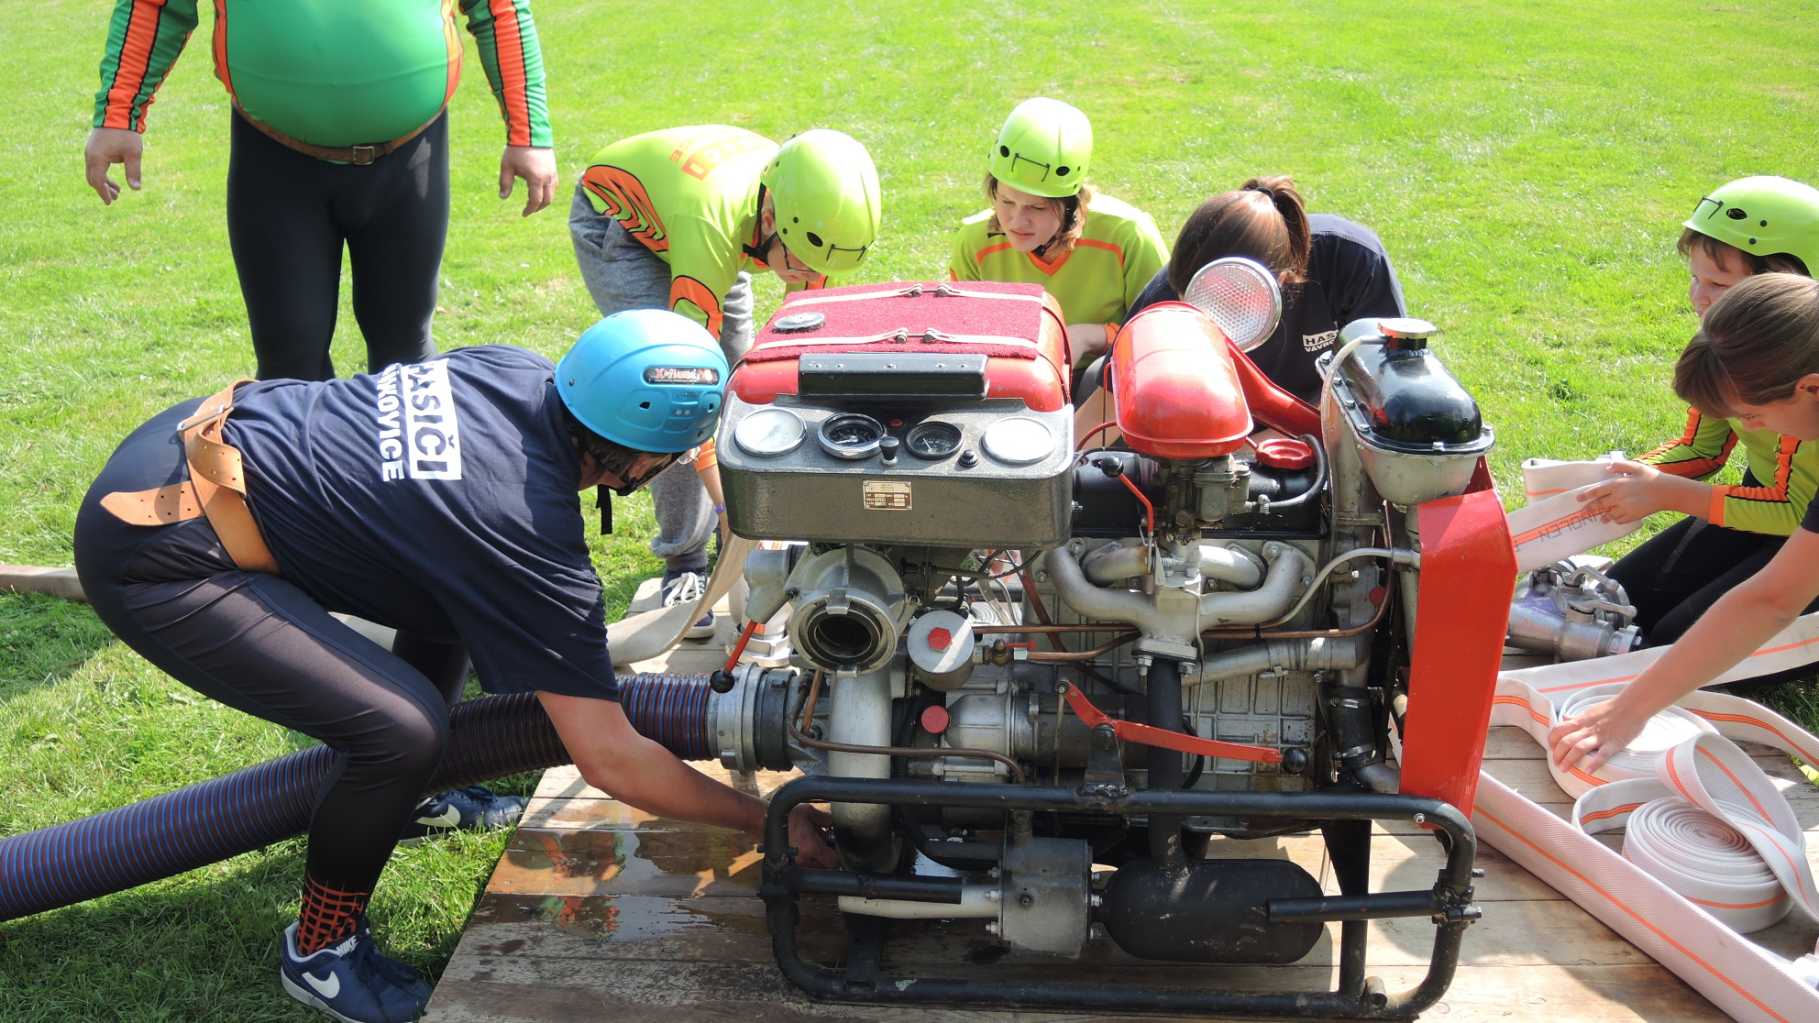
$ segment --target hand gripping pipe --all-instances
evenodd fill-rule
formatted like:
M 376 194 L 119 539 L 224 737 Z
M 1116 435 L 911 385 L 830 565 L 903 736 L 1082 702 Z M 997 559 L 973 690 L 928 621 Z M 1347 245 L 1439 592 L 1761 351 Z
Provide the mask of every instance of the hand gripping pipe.
M 335 766 L 335 752 L 319 746 L 92 817 L 0 839 L 0 922 L 61 907 L 163 878 L 265 846 L 306 830 L 317 798 Z M 429 791 L 474 784 L 500 776 L 570 763 L 569 755 L 533 693 L 478 698 L 457 704 L 450 713 L 450 745 Z M 708 675 L 639 674 L 619 676 L 620 703 L 635 729 L 685 760 L 711 759 L 715 755 L 709 711 L 712 694 Z

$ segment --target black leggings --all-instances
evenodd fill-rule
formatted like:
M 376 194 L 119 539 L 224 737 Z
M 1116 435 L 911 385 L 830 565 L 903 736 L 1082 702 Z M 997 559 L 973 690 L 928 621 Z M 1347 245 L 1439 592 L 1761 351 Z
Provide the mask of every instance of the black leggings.
M 1746 532 L 1713 525 L 1695 517 L 1687 517 L 1647 541 L 1617 562 L 1607 574 L 1624 585 L 1630 600 L 1638 609 L 1637 620 L 1647 647 L 1668 646 L 1680 638 L 1690 626 L 1724 595 L 1768 564 L 1786 541 L 1786 537 Z M 1761 677 L 1757 682 L 1774 682 L 1809 676 L 1813 668 L 1807 667 Z M 1806 611 L 1819 610 L 1819 601 Z
M 336 321 L 343 245 L 348 252 L 353 278 L 353 310 L 367 344 L 369 372 L 394 363 L 413 363 L 436 353 L 430 329 L 450 209 L 446 113 L 411 142 L 367 166 L 330 163 L 290 150 L 233 114 L 227 190 L 227 228 L 250 325 L 260 378 L 331 379 L 335 376 L 329 354 Z
M 185 473 L 174 427 L 200 403 L 190 400 L 153 418 L 122 443 L 84 499 L 75 524 L 75 563 L 85 591 L 102 621 L 149 662 L 200 693 L 227 705 L 319 739 L 339 753 L 337 770 L 321 795 L 309 828 L 308 874 L 329 887 L 370 892 L 444 753 L 449 708 L 465 679 L 466 660 L 459 645 L 401 634 L 396 654 L 383 650 L 338 620 L 302 590 L 280 577 L 236 569 L 205 518 L 152 528 L 124 524 L 98 505 L 109 491 L 151 488 L 181 479 Z

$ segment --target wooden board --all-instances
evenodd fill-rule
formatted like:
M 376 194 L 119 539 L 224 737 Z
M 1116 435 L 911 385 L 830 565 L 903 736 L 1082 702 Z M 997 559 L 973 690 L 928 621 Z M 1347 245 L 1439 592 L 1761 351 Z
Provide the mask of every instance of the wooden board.
M 425 1018 L 436 1023 L 500 1023 L 584 1019 L 765 1023 L 818 1020 L 1015 1023 L 1116 1018 L 950 1008 L 900 1008 L 811 1002 L 783 978 L 773 961 L 763 904 L 754 896 L 760 873 L 758 852 L 734 834 L 637 812 L 585 784 L 572 767 L 547 771 L 440 981 Z M 1670 973 L 1498 852 L 1481 846 L 1477 863 L 1486 873 L 1476 890 L 1484 918 L 1467 932 L 1459 971 L 1442 1001 L 1425 1018 L 1546 1023 L 1723 1020 L 1722 1014 Z M 1288 967 L 1215 968 L 1132 960 L 1107 940 L 1094 940 L 1078 962 L 1003 951 L 975 921 L 898 927 L 887 947 L 888 965 L 946 977 L 1040 980 L 1048 977 L 1244 989 L 1328 990 L 1335 981 L 1336 924 L 1304 960 Z M 1444 858 L 1433 837 L 1410 823 L 1386 822 L 1373 829 L 1372 890 L 1426 888 Z M 1434 929 L 1423 919 L 1372 923 L 1367 970 L 1393 991 L 1414 986 L 1424 973 Z M 1571 806 L 1548 776 L 1540 749 L 1517 729 L 1493 729 L 1485 765 L 1499 779 L 1560 814 Z M 1301 865 L 1336 894 L 1332 868 L 1317 836 L 1292 837 L 1226 845 L 1227 853 L 1287 859 Z M 831 902 L 805 899 L 798 937 L 806 957 L 831 962 L 844 953 L 845 933 Z M 1757 761 L 1782 784 L 1799 818 L 1819 832 L 1819 796 L 1778 753 L 1760 752 Z M 1754 937 L 1788 957 L 1813 948 L 1815 927 L 1797 916 Z M 673 653 L 667 670 L 707 671 L 722 654 L 724 637 Z M 732 780 L 716 765 L 697 765 L 703 772 L 757 791 L 768 791 L 792 777 L 776 772 Z M 1819 833 L 1808 845 L 1819 865 Z

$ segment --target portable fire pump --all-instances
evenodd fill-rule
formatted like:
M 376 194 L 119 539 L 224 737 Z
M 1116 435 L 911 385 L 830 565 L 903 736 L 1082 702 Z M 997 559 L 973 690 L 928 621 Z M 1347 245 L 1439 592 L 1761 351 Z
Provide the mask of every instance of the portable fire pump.
M 787 618 L 789 666 L 746 666 L 718 678 L 710 723 L 721 760 L 732 769 L 803 769 L 771 802 L 762 885 L 780 968 L 811 995 L 835 1000 L 992 1004 L 1055 1009 L 1407 1018 L 1433 1003 L 1449 984 L 1473 906 L 1471 807 L 1515 569 L 1508 533 L 1482 458 L 1493 442 L 1474 402 L 1426 345 L 1433 327 L 1413 319 L 1357 321 L 1343 331 L 1318 410 L 1276 389 L 1240 350 L 1269 336 L 1281 300 L 1260 267 L 1216 264 L 1191 299 L 1148 308 L 1121 328 L 1107 361 L 1116 415 L 1075 437 L 1064 326 L 1055 302 L 1036 286 L 969 283 L 868 285 L 798 294 L 785 303 L 732 377 L 718 447 L 732 530 L 774 543 L 746 563 L 749 619 Z M 1337 982 L 1327 991 L 1204 990 L 1057 979 L 992 981 L 896 973 L 889 968 L 890 933 L 936 922 L 1015 949 L 1073 958 L 1107 940 L 1131 960 L 1273 965 L 1301 960 L 1337 922 Z M 1367 922 L 1388 917 L 1430 918 L 1435 928 L 1430 968 L 1416 988 L 1394 993 L 1364 973 Z M 1445 854 L 1431 887 L 1368 891 L 1372 820 L 1425 828 Z M 787 848 L 786 813 L 803 800 L 831 803 L 840 869 L 803 868 Z M 1341 890 L 1333 895 L 1295 862 L 1232 856 L 1237 841 L 1319 831 Z M 806 960 L 797 942 L 800 899 L 834 897 L 849 929 L 846 953 L 830 964 Z

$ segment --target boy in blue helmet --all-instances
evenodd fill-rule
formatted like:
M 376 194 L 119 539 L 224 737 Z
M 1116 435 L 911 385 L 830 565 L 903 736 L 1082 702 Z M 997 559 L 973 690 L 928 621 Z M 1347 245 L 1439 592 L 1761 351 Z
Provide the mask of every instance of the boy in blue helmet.
M 213 699 L 317 738 L 339 753 L 342 767 L 312 813 L 301 913 L 284 935 L 280 980 L 288 993 L 345 1021 L 415 1019 L 431 990 L 416 972 L 377 953 L 365 922 L 365 905 L 403 827 L 441 759 L 464 646 L 488 692 L 534 691 L 587 782 L 652 813 L 760 832 L 764 804 L 703 776 L 633 730 L 617 703 L 599 580 L 591 565 L 578 492 L 598 485 L 629 494 L 714 432 L 729 366 L 702 326 L 669 311 L 645 310 L 610 316 L 585 332 L 558 365 L 524 349 L 484 346 L 344 380 L 246 382 L 158 414 L 123 441 L 87 495 L 77 517 L 74 560 L 95 612 L 122 640 L 174 677 Z M 814 814 L 792 817 L 792 840 L 808 862 L 832 862 Z M 364 639 L 329 613 L 347 612 L 400 630 L 392 653 Z

